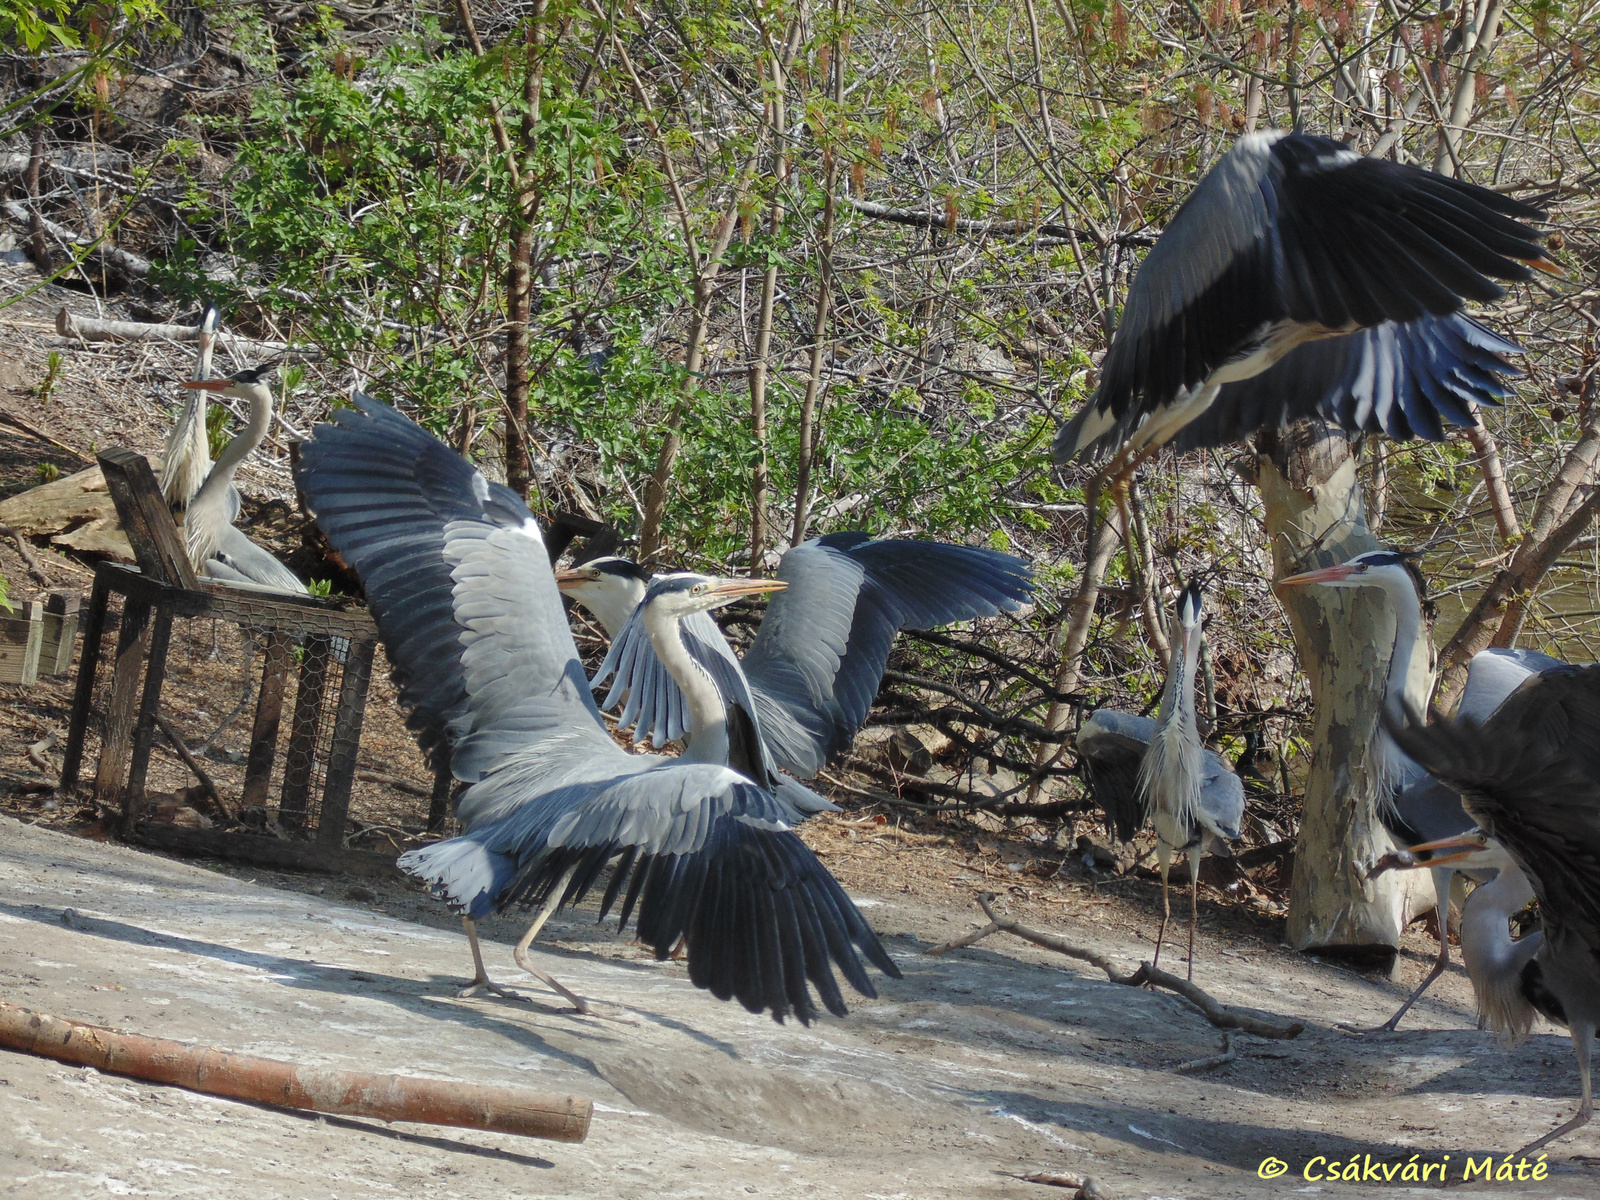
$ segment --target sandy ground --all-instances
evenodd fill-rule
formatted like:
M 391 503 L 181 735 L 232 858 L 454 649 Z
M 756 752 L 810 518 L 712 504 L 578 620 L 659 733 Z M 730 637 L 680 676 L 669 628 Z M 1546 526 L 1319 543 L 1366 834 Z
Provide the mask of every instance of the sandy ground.
M 234 875 L 0 818 L 0 995 L 53 1014 L 304 1062 L 501 1083 L 592 1097 L 597 1109 L 589 1141 L 576 1147 L 483 1133 L 290 1114 L 131 1081 L 7 1052 L 0 1059 L 0 1194 L 43 1198 L 112 1195 L 293 1197 L 412 1196 L 684 1196 L 1045 1197 L 1068 1194 L 1016 1178 L 1036 1170 L 1092 1173 L 1116 1197 L 1219 1197 L 1297 1193 L 1375 1194 L 1401 1186 L 1307 1184 L 1301 1165 L 1314 1155 L 1451 1162 L 1519 1146 L 1572 1112 L 1577 1077 L 1566 1037 L 1547 1031 L 1509 1052 L 1473 1029 L 1459 972 L 1399 1035 L 1351 1037 L 1332 1023 L 1381 1020 L 1399 990 L 1250 938 L 1201 944 L 1196 978 L 1221 998 L 1307 1021 L 1307 1032 L 1290 1043 L 1238 1037 L 1239 1060 L 1210 1074 L 1177 1075 L 1175 1065 L 1216 1052 L 1218 1035 L 1180 999 L 1121 987 L 1014 941 L 998 939 L 937 959 L 920 952 L 973 923 L 959 888 L 946 903 L 850 884 L 905 974 L 842 1019 L 782 1027 L 693 989 L 680 963 L 658 964 L 580 911 L 554 923 L 542 955 L 557 976 L 631 1022 L 574 1016 L 531 989 L 532 1003 L 455 998 L 468 955 L 446 913 L 397 881 L 352 907 L 341 881 Z M 1118 905 L 1079 885 L 1065 887 L 1056 929 L 1132 964 L 1148 946 L 1118 927 Z M 1600 1195 L 1600 1129 L 1559 1144 L 1548 1182 L 1473 1189 L 1498 1195 L 1588 1198 Z M 501 918 L 486 927 L 490 972 L 511 981 L 516 921 Z M 1255 1172 L 1269 1154 L 1292 1165 L 1286 1177 L 1266 1183 Z

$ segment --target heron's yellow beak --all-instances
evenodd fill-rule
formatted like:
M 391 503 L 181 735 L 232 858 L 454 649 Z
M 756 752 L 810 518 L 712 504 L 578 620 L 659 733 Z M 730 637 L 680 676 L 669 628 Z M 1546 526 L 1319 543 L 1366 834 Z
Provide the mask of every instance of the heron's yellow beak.
M 1482 832 L 1474 830 L 1460 835 L 1419 844 L 1392 852 L 1381 857 L 1368 871 L 1367 878 L 1371 879 L 1391 869 L 1432 868 L 1472 863 L 1480 855 L 1488 851 L 1488 839 Z M 1425 858 L 1417 857 L 1425 853 L 1430 856 Z
M 1341 564 L 1297 574 L 1286 577 L 1278 581 L 1275 586 L 1280 588 L 1285 587 L 1336 582 L 1349 578 L 1356 573 L 1357 569 L 1346 564 Z
M 769 593 L 785 589 L 788 585 L 785 581 L 773 579 L 730 579 L 721 580 L 712 590 L 713 594 L 720 597 L 736 597 Z

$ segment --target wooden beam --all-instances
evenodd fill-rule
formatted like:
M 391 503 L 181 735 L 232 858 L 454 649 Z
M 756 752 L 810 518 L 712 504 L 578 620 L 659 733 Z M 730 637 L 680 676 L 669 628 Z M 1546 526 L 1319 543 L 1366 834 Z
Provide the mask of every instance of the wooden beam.
M 60 783 L 61 792 L 66 795 L 76 788 L 81 767 L 85 739 L 105 622 L 111 577 L 105 565 L 96 569 L 88 616 L 84 628 L 84 638 Z
M 180 533 L 163 498 L 153 472 L 144 456 L 124 448 L 112 448 L 98 454 L 98 460 L 125 534 L 128 538 L 141 572 L 152 580 L 195 591 L 200 586 Z

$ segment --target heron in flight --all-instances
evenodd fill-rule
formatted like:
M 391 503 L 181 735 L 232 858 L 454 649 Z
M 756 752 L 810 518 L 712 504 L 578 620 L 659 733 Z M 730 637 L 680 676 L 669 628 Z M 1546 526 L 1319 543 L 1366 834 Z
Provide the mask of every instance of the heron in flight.
M 1299 132 L 1264 131 L 1240 137 L 1178 210 L 1134 277 L 1094 395 L 1054 437 L 1054 456 L 1062 465 L 1082 455 L 1116 451 L 1107 472 L 1122 488 L 1142 458 L 1170 441 L 1180 449 L 1221 444 L 1316 414 L 1347 429 L 1440 439 L 1443 422 L 1476 426 L 1475 404 L 1496 402 L 1506 391 L 1498 377 L 1514 372 L 1505 355 L 1521 351 L 1460 312 L 1466 301 L 1490 302 L 1504 295 L 1494 280 L 1526 280 L 1529 266 L 1555 271 L 1526 221 L 1542 218 L 1542 211 L 1492 190 L 1408 165 L 1362 156 L 1336 141 Z
M 243 400 L 249 404 L 249 418 L 245 429 L 229 441 L 197 493 L 190 500 L 184 518 L 184 535 L 191 562 L 199 575 L 226 582 L 260 586 L 280 591 L 306 594 L 308 589 L 282 562 L 247 538 L 233 523 L 238 514 L 237 499 L 229 500 L 237 467 L 264 441 L 272 419 L 273 399 L 269 383 L 271 367 L 246 368 L 227 378 L 186 381 L 181 387 Z
M 862 995 L 876 995 L 861 957 L 892 977 L 900 973 L 850 898 L 791 829 L 798 815 L 783 800 L 732 766 L 749 731 L 731 718 L 717 688 L 682 647 L 684 619 L 781 583 L 678 574 L 652 581 L 642 607 L 654 648 L 682 691 L 704 749 L 679 759 L 627 753 L 610 737 L 591 696 L 565 617 L 538 525 L 520 500 L 391 408 L 357 394 L 354 410 L 339 410 L 303 449 L 295 476 L 332 547 L 360 574 L 413 726 L 429 746 L 448 745 L 453 775 L 466 785 L 457 811 L 465 833 L 404 855 L 399 863 L 470 920 L 521 902 L 541 909 L 518 949 L 518 962 L 532 970 L 525 951 L 550 913 L 582 900 L 616 858 L 601 904 L 602 919 L 620 899 L 622 926 L 637 911 L 638 935 L 664 959 L 683 936 L 692 983 L 749 1009 L 808 1022 L 817 1014 L 808 983 L 834 1015 L 846 1010 L 833 967 Z
M 1120 840 L 1129 841 L 1147 821 L 1155 827 L 1164 911 L 1152 965 L 1157 967 L 1170 915 L 1168 876 L 1175 849 L 1188 857 L 1191 887 L 1188 969 L 1192 980 L 1200 857 L 1213 839 L 1238 840 L 1244 809 L 1243 784 L 1218 755 L 1202 746 L 1194 701 L 1194 683 L 1200 646 L 1202 599 L 1198 585 L 1191 582 L 1181 595 L 1172 619 L 1173 639 L 1168 672 L 1156 719 L 1104 709 L 1094 711 L 1079 730 L 1075 740 L 1095 797 Z
M 1411 712 L 1399 721 L 1386 717 L 1398 745 L 1427 770 L 1458 791 L 1483 834 L 1495 840 L 1520 869 L 1538 899 L 1543 924 L 1542 939 L 1528 959 L 1513 953 L 1487 966 L 1485 985 L 1517 992 L 1529 1005 L 1565 1023 L 1571 1033 L 1579 1068 L 1582 1100 L 1575 1116 L 1518 1152 L 1525 1156 L 1589 1122 L 1593 1111 L 1591 1049 L 1600 1014 L 1600 666 L 1548 670 L 1526 682 L 1486 720 L 1458 719 L 1425 725 Z
M 1384 592 L 1395 618 L 1396 635 L 1384 684 L 1382 711 L 1386 718 L 1374 730 L 1370 756 L 1379 780 L 1378 816 L 1398 848 L 1427 843 L 1465 833 L 1476 824 L 1451 786 L 1428 773 L 1400 749 L 1388 731 L 1388 723 L 1400 719 L 1410 663 L 1423 651 L 1421 581 L 1409 555 L 1387 549 L 1360 554 L 1345 563 L 1301 573 L 1279 580 L 1278 587 L 1318 585 L 1339 588 L 1376 587 Z M 1459 718 L 1484 721 L 1529 677 L 1567 666 L 1558 660 L 1533 650 L 1489 649 L 1473 656 L 1457 712 Z M 1380 1030 L 1390 1031 L 1449 965 L 1448 920 L 1452 874 L 1458 868 L 1452 860 L 1418 862 L 1432 869 L 1440 943 L 1439 955 L 1429 973 Z
M 860 531 L 814 538 L 784 553 L 776 577 L 788 586 L 772 598 L 748 653 L 740 660 L 710 616 L 701 613 L 684 622 L 683 639 L 692 657 L 725 687 L 725 700 L 744 706 L 755 717 L 774 765 L 800 779 L 811 779 L 832 758 L 848 750 L 876 698 L 894 638 L 904 628 L 925 629 L 1021 609 L 1033 599 L 1029 566 L 1016 557 L 983 548 L 909 539 L 875 539 Z M 680 692 L 654 652 L 638 610 L 649 575 L 629 560 L 607 557 L 556 574 L 561 590 L 588 608 L 605 626 L 613 644 L 593 683 L 616 677 L 602 708 L 623 704 L 619 725 L 658 746 L 688 733 L 691 746 L 696 733 Z

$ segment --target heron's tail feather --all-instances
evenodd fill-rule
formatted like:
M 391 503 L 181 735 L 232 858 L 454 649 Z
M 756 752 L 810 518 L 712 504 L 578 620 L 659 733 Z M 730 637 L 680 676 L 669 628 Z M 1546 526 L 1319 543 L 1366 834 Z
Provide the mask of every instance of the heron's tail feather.
M 516 860 L 490 849 L 479 840 L 466 835 L 410 851 L 400 857 L 397 864 L 402 870 L 424 882 L 435 896 L 448 902 L 456 911 L 475 920 L 484 918 L 496 909 L 498 900 L 515 879 L 517 872 Z

